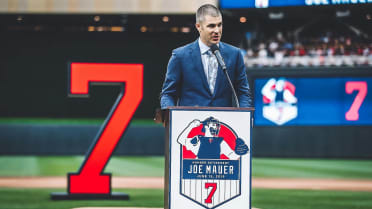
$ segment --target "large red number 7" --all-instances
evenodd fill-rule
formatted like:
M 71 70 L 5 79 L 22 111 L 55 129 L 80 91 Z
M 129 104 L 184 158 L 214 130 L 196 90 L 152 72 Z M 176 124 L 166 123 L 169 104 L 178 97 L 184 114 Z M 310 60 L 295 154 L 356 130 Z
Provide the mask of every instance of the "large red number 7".
M 205 199 L 205 203 L 210 204 L 208 203 L 212 203 L 212 198 L 214 194 L 216 191 L 217 187 L 217 183 L 205 183 L 205 188 L 207 189 L 211 187 L 212 187 L 212 189 L 208 196 L 207 195 L 207 199 Z
M 92 63 L 72 63 L 70 67 L 70 79 L 69 94 L 74 96 L 78 95 L 85 96 L 89 94 L 89 83 L 96 83 L 110 84 L 114 83 L 121 84 L 123 88 L 117 100 L 105 122 L 98 134 L 93 145 L 88 152 L 85 159 L 78 173 L 68 173 L 68 194 L 111 194 L 111 174 L 104 174 L 103 171 L 121 137 L 128 125 L 143 96 L 143 65 L 139 64 L 114 64 Z M 124 91 L 124 83 L 125 85 L 125 94 Z
M 359 109 L 365 98 L 367 94 L 367 84 L 365 81 L 353 82 L 349 81 L 351 82 L 346 82 L 345 89 L 346 93 L 350 94 L 355 90 L 359 90 L 359 91 L 354 100 L 349 110 L 345 115 L 346 120 L 351 121 L 355 121 L 359 119 Z

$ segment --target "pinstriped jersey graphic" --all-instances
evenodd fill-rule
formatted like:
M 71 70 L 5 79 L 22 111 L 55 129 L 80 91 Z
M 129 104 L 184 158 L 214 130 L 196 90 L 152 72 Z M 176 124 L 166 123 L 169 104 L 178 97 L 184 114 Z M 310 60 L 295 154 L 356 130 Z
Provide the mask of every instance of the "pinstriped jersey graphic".
M 181 167 L 180 194 L 203 207 L 209 209 L 215 208 L 240 195 L 241 193 L 241 158 L 250 151 L 243 139 L 239 138 L 232 128 L 217 119 L 212 117 L 209 117 L 202 121 L 196 119 L 190 122 L 186 128 L 179 135 L 177 141 L 180 145 L 181 153 Z

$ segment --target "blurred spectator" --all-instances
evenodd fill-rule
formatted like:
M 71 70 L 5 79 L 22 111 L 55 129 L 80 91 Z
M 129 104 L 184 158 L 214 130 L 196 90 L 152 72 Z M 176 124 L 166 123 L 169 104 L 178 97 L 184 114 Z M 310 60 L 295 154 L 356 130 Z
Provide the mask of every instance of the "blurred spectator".
M 268 41 L 264 42 L 260 42 L 256 45 L 252 44 L 252 46 L 246 50 L 247 52 L 244 57 L 245 64 L 248 68 L 253 67 L 267 67 L 290 66 L 292 67 L 303 66 L 372 66 L 372 39 L 362 39 L 356 36 L 335 35 L 331 32 L 327 32 L 317 37 L 298 38 L 296 41 L 288 41 L 292 37 L 285 37 L 282 32 L 279 32 L 271 38 L 267 39 Z

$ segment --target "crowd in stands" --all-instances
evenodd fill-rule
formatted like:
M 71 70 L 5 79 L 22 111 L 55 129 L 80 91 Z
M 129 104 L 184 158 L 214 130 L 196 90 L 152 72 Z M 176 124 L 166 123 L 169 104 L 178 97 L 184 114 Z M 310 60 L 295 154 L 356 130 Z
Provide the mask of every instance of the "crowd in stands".
M 266 41 L 259 41 L 253 44 L 246 50 L 244 50 L 244 62 L 248 68 L 257 67 L 285 67 L 336 66 L 372 66 L 372 39 L 366 38 L 361 38 L 353 36 L 335 35 L 331 33 L 327 33 L 323 36 L 292 39 L 292 41 L 287 41 L 291 38 L 285 38 L 281 33 L 277 33 L 275 37 L 271 38 Z

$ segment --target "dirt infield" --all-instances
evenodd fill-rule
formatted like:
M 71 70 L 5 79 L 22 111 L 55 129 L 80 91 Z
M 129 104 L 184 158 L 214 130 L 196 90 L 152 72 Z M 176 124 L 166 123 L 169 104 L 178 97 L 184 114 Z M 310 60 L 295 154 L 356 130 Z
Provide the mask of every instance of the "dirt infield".
M 75 209 L 165 209 L 163 208 L 136 208 L 130 207 L 132 208 L 124 207 L 125 208 L 121 207 L 82 207 L 80 208 L 72 208 Z M 257 208 L 251 208 L 254 209 L 259 209 Z
M 125 208 L 121 207 L 82 207 L 80 208 L 72 208 L 75 209 L 165 209 L 163 208 L 136 208 L 130 207 L 132 208 L 124 207 Z M 254 209 L 259 209 L 257 208 L 251 208 Z
M 130 207 L 132 208 L 126 207 L 82 207 L 80 208 L 72 208 L 75 209 L 165 209 L 163 208 L 138 208 Z
M 332 190 L 355 191 L 372 191 L 372 180 L 327 179 L 304 179 L 272 178 L 252 178 L 252 188 L 259 188 L 282 189 L 299 189 L 322 190 Z M 2 177 L 0 180 L 0 187 L 13 188 L 67 188 L 67 181 L 66 177 Z M 112 182 L 112 188 L 155 188 L 160 189 L 164 188 L 164 179 L 159 177 L 142 178 L 132 177 L 113 177 Z

